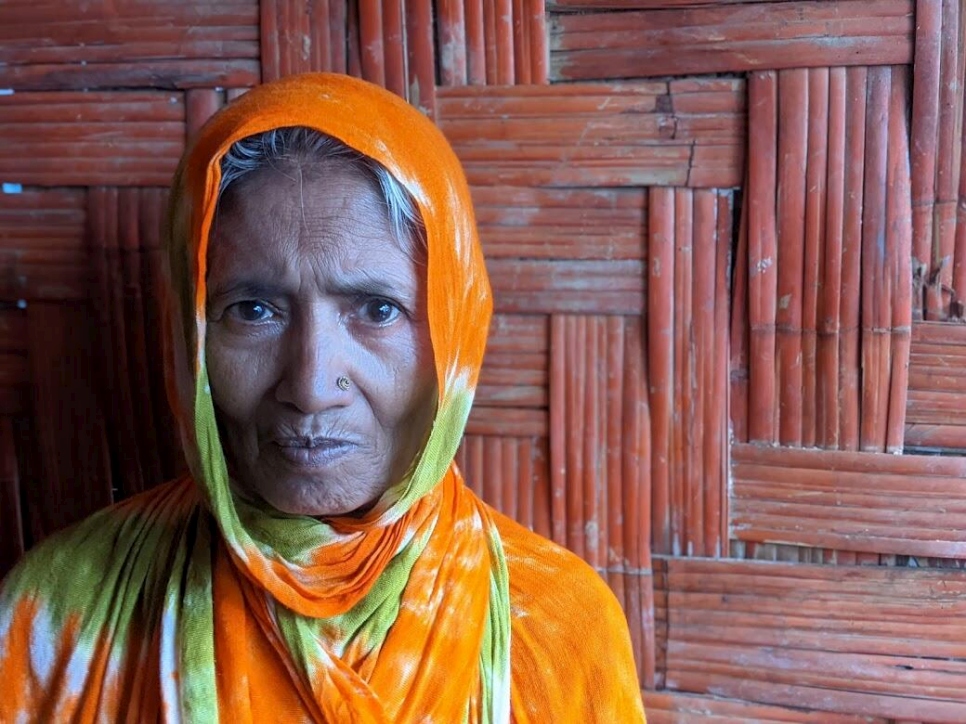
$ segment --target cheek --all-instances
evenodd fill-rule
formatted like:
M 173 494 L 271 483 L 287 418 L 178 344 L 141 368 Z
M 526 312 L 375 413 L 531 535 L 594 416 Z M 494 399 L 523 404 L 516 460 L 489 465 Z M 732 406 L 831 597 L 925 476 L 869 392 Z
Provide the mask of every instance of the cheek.
M 252 415 L 264 393 L 266 363 L 259 355 L 249 350 L 241 350 L 221 344 L 217 334 L 210 337 L 206 345 L 206 362 L 213 401 L 218 412 L 226 417 L 225 422 L 240 421 Z

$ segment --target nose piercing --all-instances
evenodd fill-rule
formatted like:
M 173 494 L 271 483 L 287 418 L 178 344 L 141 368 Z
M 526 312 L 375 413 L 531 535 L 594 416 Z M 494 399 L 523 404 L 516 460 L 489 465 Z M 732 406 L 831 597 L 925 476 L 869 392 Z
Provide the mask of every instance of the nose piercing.
M 339 389 L 343 391 L 347 391 L 350 386 L 350 380 L 345 376 L 339 376 L 336 383 Z

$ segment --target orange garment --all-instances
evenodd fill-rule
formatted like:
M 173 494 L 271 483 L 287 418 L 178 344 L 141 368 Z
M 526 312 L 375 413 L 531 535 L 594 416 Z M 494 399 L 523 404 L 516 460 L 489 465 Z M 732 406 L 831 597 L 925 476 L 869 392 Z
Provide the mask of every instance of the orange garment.
M 577 557 L 494 512 L 465 487 L 453 459 L 464 429 L 481 365 L 491 308 L 490 293 L 466 182 L 455 156 L 435 126 L 398 97 L 364 82 L 338 75 L 314 74 L 292 77 L 254 89 L 212 118 L 184 157 L 174 182 L 167 238 L 171 285 L 169 364 L 171 387 L 191 474 L 97 514 L 33 549 L 0 587 L 0 721 L 27 721 L 352 722 L 643 722 L 643 711 L 624 615 L 600 577 Z M 385 166 L 414 198 L 427 231 L 429 320 L 438 384 L 438 406 L 431 433 L 410 475 L 387 491 L 364 518 L 325 520 L 286 515 L 233 496 L 216 423 L 204 359 L 207 242 L 217 198 L 221 158 L 235 140 L 285 126 L 306 126 L 335 137 Z

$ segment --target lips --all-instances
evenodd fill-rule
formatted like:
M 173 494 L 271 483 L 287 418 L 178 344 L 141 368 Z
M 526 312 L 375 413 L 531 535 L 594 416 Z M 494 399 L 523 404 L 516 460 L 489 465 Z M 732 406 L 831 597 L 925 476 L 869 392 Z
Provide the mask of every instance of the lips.
M 276 438 L 273 443 L 279 456 L 289 464 L 299 467 L 324 467 L 333 463 L 356 448 L 356 443 L 348 439 L 328 437 L 300 437 Z

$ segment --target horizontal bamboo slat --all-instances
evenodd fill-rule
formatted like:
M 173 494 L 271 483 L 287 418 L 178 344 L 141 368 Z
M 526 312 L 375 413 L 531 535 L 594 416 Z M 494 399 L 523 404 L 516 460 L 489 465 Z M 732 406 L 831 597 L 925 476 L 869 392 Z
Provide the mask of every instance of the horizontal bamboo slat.
M 591 260 L 587 261 L 526 259 L 514 260 L 496 258 L 488 260 L 487 267 L 493 288 L 495 310 L 502 313 L 537 314 L 595 311 L 608 314 L 638 314 L 643 310 L 645 287 L 643 262 L 635 260 Z
M 42 300 L 82 300 L 88 296 L 90 278 L 88 253 L 84 246 L 86 215 L 85 197 L 82 191 L 65 189 L 47 190 L 29 188 L 10 193 L 0 193 L 0 267 L 4 270 L 0 277 L 0 299 L 8 302 Z
M 631 186 L 666 185 L 728 188 L 740 184 L 744 152 L 744 83 L 737 79 L 701 79 L 663 83 L 616 83 L 596 85 L 443 88 L 438 91 L 438 122 L 458 153 L 472 185 L 602 186 Z
M 934 457 L 872 453 L 843 454 L 837 451 L 804 450 L 790 454 L 788 449 L 738 445 L 732 447 L 731 523 L 732 536 L 741 541 L 761 543 L 781 543 L 832 549 L 946 558 L 966 557 L 966 536 L 958 522 L 966 512 L 966 459 L 952 458 L 942 466 L 936 465 Z
M 490 259 L 501 258 L 614 260 L 645 259 L 646 190 L 642 189 L 551 189 L 523 187 L 477 186 L 472 189 L 476 218 L 485 255 Z
M 228 3 L 119 3 L 69 1 L 61 3 L 17 3 L 0 6 L 0 87 L 21 90 L 63 90 L 69 88 L 178 87 L 253 85 L 259 81 L 258 59 L 259 49 L 258 3 L 252 1 Z
M 914 28 L 912 0 L 812 0 L 799 2 L 706 3 L 703 7 L 680 9 L 654 9 L 617 12 L 607 11 L 552 15 L 550 26 L 551 79 L 558 81 L 605 80 L 615 77 L 615 68 L 621 77 L 649 77 L 812 67 L 906 64 L 912 61 Z
M 0 177 L 6 182 L 37 186 L 78 186 L 89 185 L 168 186 L 185 143 L 185 104 L 182 94 L 150 91 L 127 92 L 65 93 L 28 92 L 0 96 L 0 127 L 4 128 L 6 142 L 0 150 Z
M 661 691 L 650 691 L 645 690 L 643 694 L 648 724 L 683 724 L 694 721 L 714 723 L 753 722 L 757 724 L 889 724 L 894 720 L 883 718 L 871 718 L 859 715 L 833 714 L 826 712 L 807 712 L 797 708 L 789 708 L 711 696 L 696 695 L 665 690 Z
M 498 314 L 492 319 L 486 351 L 475 398 L 477 406 L 532 408 L 544 409 L 548 407 L 548 370 L 549 324 L 546 315 L 510 315 Z
M 958 611 L 966 610 L 966 576 L 959 572 L 911 569 L 830 566 L 671 558 L 666 561 L 667 623 L 667 689 L 830 712 L 919 721 L 959 721 L 966 715 L 963 681 L 966 665 L 956 661 L 966 653 Z
M 966 449 L 966 421 L 962 413 L 966 406 L 966 325 L 937 322 L 918 322 L 913 326 L 910 364 L 905 439 L 906 446 L 921 448 L 940 448 L 960 451 Z

